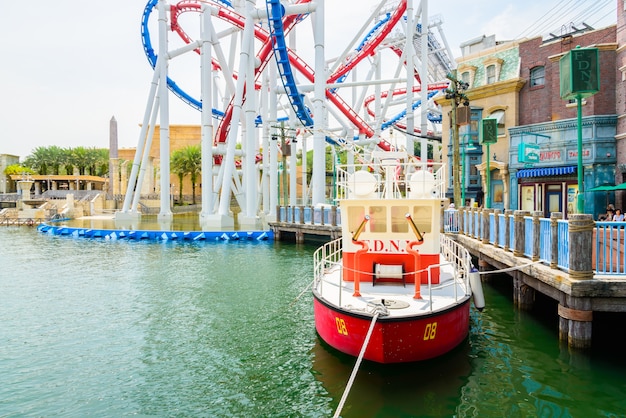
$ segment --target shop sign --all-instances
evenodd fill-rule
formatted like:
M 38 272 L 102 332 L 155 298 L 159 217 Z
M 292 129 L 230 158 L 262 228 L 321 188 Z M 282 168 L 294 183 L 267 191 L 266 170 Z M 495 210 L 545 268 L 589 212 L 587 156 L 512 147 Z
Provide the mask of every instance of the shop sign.
M 497 120 L 494 118 L 487 118 L 479 120 L 479 144 L 495 144 L 497 141 L 498 130 L 497 125 Z
M 560 73 L 560 94 L 561 98 L 566 100 L 570 99 L 590 97 L 599 91 L 600 85 L 599 50 L 596 48 L 576 48 L 566 53 L 559 61 Z
M 536 144 L 531 144 L 521 143 L 518 150 L 518 161 L 522 163 L 538 163 L 540 160 L 539 152 L 540 146 Z
M 567 154 L 568 159 L 577 159 L 578 155 L 578 151 L 576 150 L 569 150 L 568 149 Z M 591 155 L 591 150 L 588 148 L 582 150 L 582 154 L 583 158 L 589 158 Z
M 540 152 L 540 161 L 545 162 L 555 162 L 562 161 L 562 152 L 559 150 L 547 150 L 549 151 L 544 151 Z

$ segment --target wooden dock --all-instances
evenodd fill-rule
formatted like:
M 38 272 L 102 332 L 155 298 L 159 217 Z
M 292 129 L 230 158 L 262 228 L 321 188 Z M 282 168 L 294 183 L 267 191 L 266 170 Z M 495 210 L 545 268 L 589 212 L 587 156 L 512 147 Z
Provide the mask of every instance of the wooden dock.
M 308 206 L 287 206 L 287 207 L 277 207 L 277 218 L 276 222 L 270 222 L 269 225 L 274 234 L 274 240 L 281 241 L 294 237 L 296 243 L 304 243 L 307 236 L 312 236 L 317 239 L 321 238 L 329 241 L 341 237 L 341 227 L 339 224 L 338 212 L 336 206 L 320 206 L 316 207 Z

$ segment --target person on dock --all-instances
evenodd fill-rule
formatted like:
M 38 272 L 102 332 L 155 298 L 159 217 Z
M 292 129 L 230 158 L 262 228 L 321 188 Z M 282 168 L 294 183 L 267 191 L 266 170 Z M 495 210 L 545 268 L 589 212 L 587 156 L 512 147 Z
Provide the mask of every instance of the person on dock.
M 608 206 L 605 214 L 603 214 L 599 215 L 598 220 L 601 221 L 612 221 L 615 213 L 614 209 L 611 204 L 609 207 Z
M 624 221 L 624 213 L 623 215 L 620 209 L 616 209 L 615 213 L 612 220 L 615 221 Z

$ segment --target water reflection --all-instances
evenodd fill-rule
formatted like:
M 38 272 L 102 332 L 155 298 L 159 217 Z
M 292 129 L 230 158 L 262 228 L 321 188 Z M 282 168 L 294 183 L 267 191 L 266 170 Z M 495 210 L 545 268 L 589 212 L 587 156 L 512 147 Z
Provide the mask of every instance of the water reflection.
M 467 340 L 454 350 L 439 358 L 419 363 L 390 365 L 382 365 L 370 362 L 362 363 L 341 414 L 344 417 L 421 416 L 437 417 L 450 415 L 450 411 L 456 410 L 461 395 L 461 391 L 467 381 L 471 371 L 469 342 Z M 313 369 L 316 378 L 334 398 L 333 408 L 337 407 L 355 364 L 355 358 L 348 356 L 333 349 L 317 337 L 313 350 Z
M 112 230 L 121 229 L 136 230 L 159 231 L 203 231 L 199 221 L 199 215 L 196 213 L 185 213 L 183 214 L 174 214 L 171 221 L 159 220 L 157 215 L 142 215 L 140 219 L 136 220 L 117 220 L 112 216 L 83 217 L 78 219 L 66 220 L 54 223 L 54 225 L 68 226 L 74 228 L 82 228 Z M 237 223 L 235 223 L 235 228 L 226 228 L 225 231 L 239 230 Z M 211 230 L 220 231 L 223 229 L 217 228 Z

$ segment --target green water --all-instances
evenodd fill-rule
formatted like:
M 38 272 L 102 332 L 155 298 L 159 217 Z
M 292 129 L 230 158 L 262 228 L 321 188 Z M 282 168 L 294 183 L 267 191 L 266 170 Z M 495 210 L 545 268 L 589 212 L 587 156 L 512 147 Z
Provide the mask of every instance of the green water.
M 334 414 L 351 372 L 355 360 L 328 349 L 315 335 L 310 294 L 297 298 L 310 285 L 313 247 L 274 242 L 162 243 L 139 241 L 102 241 L 43 235 L 26 228 L 0 228 L 0 417 L 44 416 L 293 417 L 326 417 Z M 345 417 L 614 417 L 626 415 L 626 364 L 623 347 L 614 343 L 624 339 L 623 317 L 610 326 L 594 326 L 594 351 L 575 354 L 557 342 L 556 304 L 544 299 L 537 310 L 527 313 L 514 310 L 506 278 L 500 278 L 485 288 L 487 307 L 483 313 L 472 312 L 471 337 L 449 355 L 426 363 L 388 367 L 363 363 L 341 414 Z M 612 343 L 610 330 L 620 332 Z

